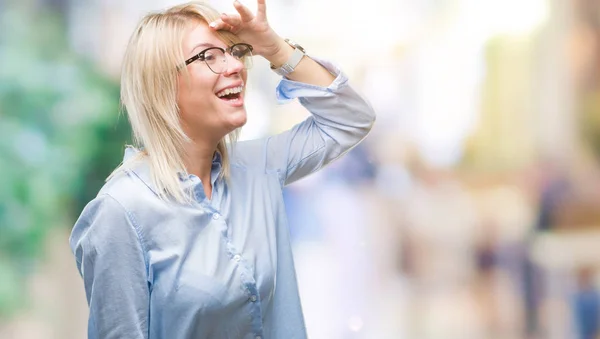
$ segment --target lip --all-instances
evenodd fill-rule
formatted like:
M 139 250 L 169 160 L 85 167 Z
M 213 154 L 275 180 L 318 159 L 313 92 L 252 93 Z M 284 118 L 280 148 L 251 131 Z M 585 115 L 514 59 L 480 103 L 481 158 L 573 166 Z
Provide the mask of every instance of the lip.
M 240 96 L 239 98 L 233 101 L 229 101 L 221 100 L 222 103 L 231 107 L 240 107 L 244 106 L 244 100 L 243 96 Z

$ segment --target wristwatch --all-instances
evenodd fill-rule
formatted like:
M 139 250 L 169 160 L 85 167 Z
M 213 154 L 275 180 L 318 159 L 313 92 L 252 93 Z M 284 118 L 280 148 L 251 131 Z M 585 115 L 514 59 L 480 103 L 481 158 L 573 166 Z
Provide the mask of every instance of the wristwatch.
M 274 65 L 270 63 L 270 68 L 277 74 L 282 76 L 286 76 L 294 71 L 296 67 L 302 59 L 306 54 L 304 48 L 289 39 L 285 39 L 285 42 L 294 48 L 294 52 L 286 62 L 278 68 Z

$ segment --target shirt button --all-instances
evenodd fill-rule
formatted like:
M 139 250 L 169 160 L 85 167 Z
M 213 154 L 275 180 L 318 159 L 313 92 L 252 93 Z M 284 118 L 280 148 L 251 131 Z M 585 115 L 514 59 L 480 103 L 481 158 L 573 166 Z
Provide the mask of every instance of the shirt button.
M 252 295 L 250 298 L 250 299 L 252 302 L 256 302 L 257 300 L 257 296 L 256 295 Z
M 239 262 L 241 260 L 241 256 L 240 255 L 236 255 L 232 258 L 237 262 Z
M 262 337 L 260 336 L 256 336 L 255 339 L 262 339 Z
M 214 213 L 212 217 L 214 220 L 218 220 L 220 218 L 220 214 L 216 213 Z

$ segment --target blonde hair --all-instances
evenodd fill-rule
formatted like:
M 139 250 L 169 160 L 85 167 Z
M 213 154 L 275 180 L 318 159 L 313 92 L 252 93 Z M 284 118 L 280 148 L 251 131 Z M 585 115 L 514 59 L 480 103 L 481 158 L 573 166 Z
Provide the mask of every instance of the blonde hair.
M 195 1 L 173 7 L 163 11 L 149 14 L 142 19 L 129 40 L 123 61 L 121 83 L 121 103 L 126 111 L 133 131 L 136 147 L 144 150 L 123 163 L 109 176 L 108 180 L 121 171 L 130 167 L 134 161 L 144 158 L 148 161 L 153 183 L 160 198 L 166 200 L 170 197 L 181 203 L 192 202 L 191 191 L 186 194 L 180 184 L 178 175 L 179 171 L 187 174 L 184 164 L 184 144 L 191 141 L 184 132 L 180 123 L 177 96 L 178 75 L 182 73 L 186 79 L 190 79 L 186 68 L 179 66 L 186 64 L 182 48 L 184 37 L 193 22 L 203 21 L 208 23 L 220 18 L 220 13 L 206 3 Z M 228 178 L 230 165 L 227 143 L 234 143 L 239 135 L 237 130 L 228 135 L 218 143 L 217 150 L 221 154 L 222 164 L 221 177 Z M 229 44 L 240 42 L 236 35 L 226 31 L 217 31 L 219 38 Z

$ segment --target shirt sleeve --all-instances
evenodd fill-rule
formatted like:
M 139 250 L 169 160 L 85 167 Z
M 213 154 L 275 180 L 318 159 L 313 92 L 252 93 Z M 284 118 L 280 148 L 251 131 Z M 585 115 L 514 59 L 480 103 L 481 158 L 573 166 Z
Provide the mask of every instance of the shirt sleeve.
M 111 196 L 104 194 L 99 196 L 87 205 L 73 228 L 70 239 L 71 248 L 75 256 L 78 269 L 83 279 L 89 310 L 88 339 L 148 338 L 149 300 L 149 286 L 147 276 L 147 267 L 143 247 L 135 227 L 124 208 Z
M 278 86 L 276 92 L 278 101 L 282 103 L 296 98 L 312 114 L 309 118 L 285 132 L 266 139 L 265 148 L 265 156 L 267 169 L 278 171 L 281 175 L 282 184 L 286 185 L 316 171 L 347 152 L 365 138 L 369 132 L 375 120 L 375 114 L 372 108 L 348 83 L 348 79 L 335 65 L 323 60 L 312 58 L 329 70 L 336 78 L 329 87 L 322 87 L 293 81 L 284 78 Z

